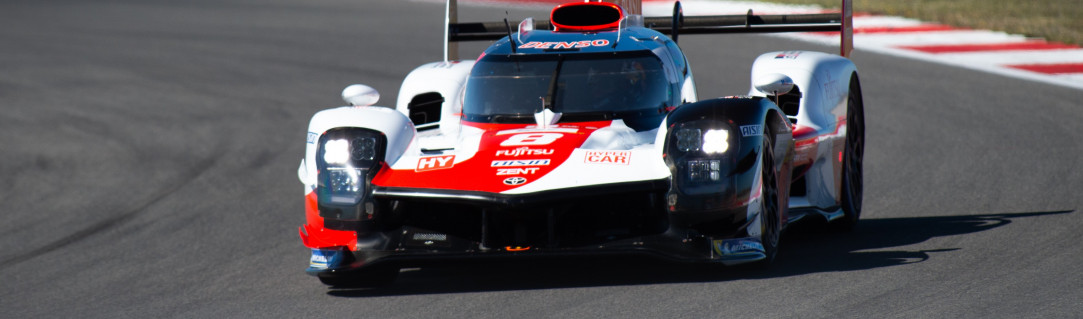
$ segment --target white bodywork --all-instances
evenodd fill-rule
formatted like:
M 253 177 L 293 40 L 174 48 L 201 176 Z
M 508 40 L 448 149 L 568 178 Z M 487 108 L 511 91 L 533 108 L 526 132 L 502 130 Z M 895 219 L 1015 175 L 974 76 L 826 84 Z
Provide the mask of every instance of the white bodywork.
M 819 208 L 838 207 L 840 186 L 835 178 L 841 175 L 835 171 L 836 149 L 845 143 L 845 125 L 840 125 L 840 118 L 845 120 L 851 75 L 857 71 L 855 66 L 849 59 L 836 55 L 807 51 L 781 51 L 762 54 L 755 60 L 752 70 L 752 83 L 764 82 L 760 79 L 768 78 L 781 74 L 790 78 L 803 95 L 799 102 L 799 112 L 789 118 L 796 121 L 797 125 L 810 128 L 815 131 L 817 148 L 812 161 L 813 165 L 805 176 L 807 197 L 791 197 L 790 208 L 812 207 Z M 768 96 L 752 86 L 749 95 Z M 841 210 L 829 212 L 830 218 L 841 216 Z
M 370 106 L 345 106 L 317 112 L 312 118 L 309 125 L 305 157 L 298 172 L 300 180 L 306 185 L 306 194 L 314 190 L 316 186 L 316 162 L 317 144 L 319 136 L 331 129 L 342 127 L 361 127 L 379 131 L 387 136 L 387 148 L 384 159 L 387 163 L 394 163 L 402 156 L 413 143 L 416 133 L 415 127 L 405 115 L 389 108 Z
M 481 130 L 460 124 L 463 92 L 473 61 L 452 61 L 423 64 L 407 75 L 400 89 L 395 109 L 380 107 L 344 107 L 322 111 L 313 117 L 309 128 L 310 136 L 305 159 L 298 173 L 310 193 L 315 187 L 315 176 L 305 172 L 315 172 L 316 141 L 321 133 L 336 127 L 364 127 L 379 130 L 388 136 L 388 149 L 385 160 L 394 169 L 411 169 L 423 157 L 432 155 L 434 149 L 445 155 L 455 155 L 454 165 L 474 157 L 481 137 Z M 833 154 L 834 143 L 844 143 L 845 126 L 839 126 L 839 118 L 845 116 L 850 76 L 857 69 L 847 58 L 819 52 L 788 51 L 762 54 L 754 63 L 752 70 L 752 84 L 781 75 L 791 80 L 802 92 L 799 111 L 793 118 L 798 124 L 815 130 L 819 146 L 812 167 L 806 176 L 807 196 L 792 198 L 790 207 L 837 207 L 839 198 Z M 632 161 L 633 166 L 642 166 L 629 177 L 626 168 L 619 170 L 625 174 L 615 174 L 610 167 L 570 162 L 534 182 L 505 192 L 510 194 L 535 192 L 550 189 L 663 178 L 671 173 L 662 161 L 642 161 Z M 636 133 L 618 121 L 612 126 L 593 132 L 588 142 L 574 152 L 571 158 L 581 158 L 587 150 L 625 150 L 634 158 L 660 158 L 665 128 Z M 438 128 L 419 132 L 408 117 L 410 100 L 419 95 L 433 92 L 440 94 L 443 98 Z M 694 102 L 695 94 L 690 75 L 682 94 Z M 748 94 L 758 96 L 769 95 L 753 87 Z
M 540 108 L 514 108 L 535 96 L 517 97 L 513 102 L 472 100 L 467 117 L 463 112 L 467 80 L 476 61 L 455 61 L 451 41 L 491 39 L 497 32 L 456 31 L 456 0 L 449 0 L 445 23 L 445 61 L 420 65 L 404 78 L 394 108 L 374 106 L 380 94 L 366 85 L 350 85 L 342 93 L 349 105 L 317 112 L 309 122 L 306 152 L 297 173 L 305 188 L 306 224 L 298 230 L 305 246 L 313 249 L 309 271 L 331 285 L 349 268 L 378 267 L 371 261 L 392 260 L 393 255 L 503 253 L 556 248 L 642 250 L 653 241 L 661 244 L 654 250 L 681 259 L 708 259 L 728 265 L 772 260 L 783 225 L 793 220 L 784 208 L 809 208 L 832 219 L 841 216 L 840 180 L 850 78 L 857 70 L 847 58 L 818 52 L 790 51 L 763 54 L 753 63 L 751 95 L 772 97 L 798 125 L 787 127 L 778 109 L 767 100 L 736 97 L 698 102 L 694 79 L 680 48 L 659 33 L 641 29 L 640 0 L 616 0 L 622 7 L 591 1 L 558 6 L 551 15 L 553 31 L 533 31 L 534 20 L 520 22 L 518 31 L 486 51 L 495 60 L 505 54 L 524 54 L 523 50 L 571 49 L 597 55 L 650 48 L 662 63 L 667 87 L 661 103 L 645 99 L 606 103 L 575 96 L 594 108 L 612 107 L 603 118 L 573 107 L 553 108 L 562 63 L 558 61 Z M 614 83 L 638 83 L 620 91 L 602 90 L 603 84 L 568 84 L 607 97 L 652 89 L 643 63 L 628 59 Z M 796 165 L 806 169 L 806 195 L 790 199 L 785 188 Z M 850 0 L 843 0 L 841 54 L 849 54 Z M 490 89 L 482 79 L 477 93 L 504 97 L 516 82 L 495 83 Z M 621 20 L 578 21 L 583 17 L 605 16 L 598 9 L 611 11 Z M 473 113 L 474 103 L 510 109 Z M 674 8 L 674 39 L 681 28 L 679 2 Z M 544 40 L 561 42 L 523 42 L 533 32 Z M 615 38 L 591 38 L 613 28 Z M 572 231 L 581 232 L 565 242 L 556 238 Z M 586 37 L 570 38 L 568 34 L 580 30 Z M 802 97 L 781 92 L 799 88 Z M 363 130 L 331 131 L 338 128 L 359 128 Z M 595 205 L 616 205 L 606 210 Z
M 415 96 L 432 92 L 439 93 L 444 100 L 441 110 L 439 128 L 443 135 L 452 136 L 457 134 L 460 124 L 459 119 L 462 106 L 462 96 L 467 77 L 475 61 L 450 61 L 448 62 L 433 62 L 422 65 L 410 72 L 404 80 L 399 92 L 396 109 L 404 114 L 409 115 L 408 105 Z

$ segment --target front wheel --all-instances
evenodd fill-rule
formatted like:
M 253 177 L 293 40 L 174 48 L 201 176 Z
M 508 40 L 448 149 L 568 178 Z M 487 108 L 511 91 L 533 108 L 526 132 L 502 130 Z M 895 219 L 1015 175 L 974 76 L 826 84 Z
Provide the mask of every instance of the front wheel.
M 853 229 L 860 217 L 862 207 L 863 187 L 863 154 L 865 142 L 865 127 L 862 98 L 859 84 L 855 74 L 851 81 L 847 109 L 847 128 L 845 149 L 843 158 L 841 204 L 844 216 L 835 222 L 835 229 L 841 231 L 848 231 Z
M 753 265 L 758 268 L 766 268 L 773 260 L 777 253 L 780 242 L 781 228 L 779 209 L 778 186 L 777 177 L 774 165 L 773 148 L 770 137 L 767 133 L 764 134 L 762 150 L 761 181 L 760 186 L 762 209 L 759 215 L 760 236 L 760 240 L 763 246 L 765 258 Z

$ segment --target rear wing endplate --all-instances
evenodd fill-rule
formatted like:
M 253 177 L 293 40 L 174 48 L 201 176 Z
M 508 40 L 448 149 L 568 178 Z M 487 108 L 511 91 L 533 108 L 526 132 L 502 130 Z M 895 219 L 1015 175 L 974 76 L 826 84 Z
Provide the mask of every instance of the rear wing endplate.
M 675 2 L 672 17 L 643 17 L 644 26 L 669 35 L 675 42 L 681 34 L 767 33 L 790 32 L 840 32 L 840 56 L 850 57 L 853 47 L 852 0 L 841 0 L 841 13 L 768 15 L 755 15 L 751 9 L 744 15 L 684 16 L 680 1 Z M 446 9 L 445 48 L 445 60 L 458 60 L 457 42 L 468 41 L 498 40 L 509 34 L 508 24 L 504 22 L 481 22 L 461 23 L 457 22 L 457 0 L 448 0 Z M 632 14 L 638 14 L 641 7 L 638 0 L 612 0 L 627 8 L 631 7 L 635 10 L 625 10 Z M 552 26 L 548 20 L 534 20 L 534 28 L 540 30 L 552 30 Z

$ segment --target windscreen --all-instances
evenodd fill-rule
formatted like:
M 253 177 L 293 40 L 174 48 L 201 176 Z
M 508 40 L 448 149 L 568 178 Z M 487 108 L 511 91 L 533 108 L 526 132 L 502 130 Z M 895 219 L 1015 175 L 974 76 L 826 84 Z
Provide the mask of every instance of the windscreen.
M 666 106 L 672 104 L 674 86 L 666 77 L 659 59 L 649 52 L 629 53 L 619 56 L 613 53 L 597 54 L 535 55 L 486 56 L 474 66 L 467 83 L 463 111 L 467 119 L 472 121 L 505 123 L 524 122 L 533 122 L 533 114 L 542 110 L 545 104 L 549 105 L 553 112 L 563 113 L 563 118 L 578 118 L 587 120 L 638 117 L 657 117 L 663 114 Z

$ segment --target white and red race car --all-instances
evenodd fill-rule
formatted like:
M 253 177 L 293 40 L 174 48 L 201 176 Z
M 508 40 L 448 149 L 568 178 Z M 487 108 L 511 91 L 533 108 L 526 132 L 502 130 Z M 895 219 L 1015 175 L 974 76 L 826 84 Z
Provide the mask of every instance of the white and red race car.
M 845 230 L 858 221 L 862 196 L 863 108 L 856 66 L 846 57 L 851 49 L 850 0 L 844 0 L 842 14 L 683 16 L 677 2 L 672 17 L 641 17 L 638 1 L 568 3 L 553 8 L 549 21 L 524 20 L 515 30 L 505 23 L 448 23 L 447 41 L 496 40 L 476 61 L 448 60 L 421 65 L 404 79 L 395 108 L 373 106 L 379 94 L 363 84 L 348 87 L 342 95 L 350 105 L 317 112 L 309 123 L 306 153 L 297 173 L 305 186 L 306 223 L 299 231 L 304 244 L 312 250 L 308 271 L 328 285 L 366 285 L 391 282 L 400 268 L 441 259 L 618 253 L 722 264 L 769 263 L 777 252 L 781 232 L 788 223 L 807 215 L 821 215 Z M 699 100 L 689 64 L 676 41 L 679 34 L 837 30 L 842 38 L 841 55 L 805 51 L 767 52 L 754 61 L 749 96 Z

